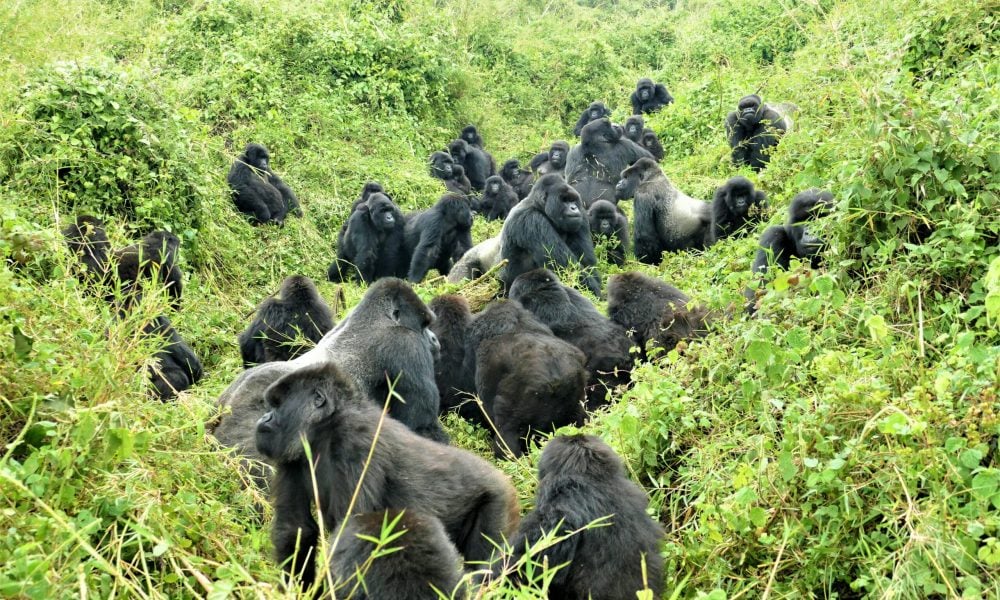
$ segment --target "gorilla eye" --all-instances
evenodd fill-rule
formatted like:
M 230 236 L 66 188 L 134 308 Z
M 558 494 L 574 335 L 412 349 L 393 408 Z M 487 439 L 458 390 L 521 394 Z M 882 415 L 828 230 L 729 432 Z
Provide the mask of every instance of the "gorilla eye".
M 313 401 L 314 407 L 318 409 L 324 407 L 327 401 L 326 395 L 317 392 L 314 397 Z
M 393 320 L 398 322 L 400 314 L 400 310 L 398 308 L 394 308 L 392 312 L 391 317 Z

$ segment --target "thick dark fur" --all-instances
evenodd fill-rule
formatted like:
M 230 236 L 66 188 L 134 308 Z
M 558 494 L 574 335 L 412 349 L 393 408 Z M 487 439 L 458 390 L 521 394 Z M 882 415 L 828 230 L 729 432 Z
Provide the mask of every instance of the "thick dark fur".
M 661 262 L 662 252 L 707 248 L 712 243 L 712 208 L 710 204 L 690 197 L 676 188 L 663 173 L 658 164 L 651 158 L 643 158 L 623 171 L 616 188 L 616 196 L 620 199 L 634 197 L 632 226 L 633 230 L 633 246 L 637 259 L 643 263 L 656 265 Z
M 160 400 L 172 399 L 180 392 L 188 389 L 200 380 L 203 374 L 202 365 L 192 349 L 178 334 L 167 317 L 162 315 L 157 317 L 143 327 L 143 334 L 148 337 L 160 337 L 165 345 L 154 356 L 156 363 L 148 368 L 150 379 Z
M 712 209 L 712 242 L 722 238 L 744 233 L 745 226 L 761 222 L 765 215 L 768 205 L 765 193 L 755 189 L 754 184 L 744 177 L 738 176 L 729 179 L 724 185 L 717 188 L 714 194 Z
M 440 356 L 435 365 L 435 379 L 439 392 L 441 413 L 456 409 L 462 417 L 479 420 L 481 411 L 470 399 L 475 392 L 475 378 L 472 369 L 466 369 L 466 333 L 472 321 L 472 314 L 466 300 L 462 296 L 448 294 L 435 297 L 429 305 L 436 317 L 429 329 L 437 336 L 441 348 Z
M 470 205 L 464 196 L 452 193 L 445 193 L 431 209 L 407 214 L 404 232 L 404 256 L 408 257 L 409 262 L 408 279 L 414 283 L 422 281 L 429 269 L 436 268 L 441 275 L 447 275 L 454 261 L 458 260 L 472 247 L 471 230 L 473 217 Z
M 600 239 L 606 240 L 608 247 L 608 259 L 610 263 L 617 265 L 623 265 L 630 247 L 629 240 L 629 228 L 627 216 L 613 203 L 603 200 L 598 200 L 593 203 L 588 211 L 591 232 L 595 243 Z
M 107 280 L 108 261 L 111 250 L 111 245 L 101 220 L 95 217 L 87 215 L 77 216 L 75 223 L 70 224 L 63 228 L 62 233 L 70 250 L 80 261 L 82 268 L 78 275 L 79 280 L 91 291 L 96 286 L 102 286 Z
M 268 409 L 264 399 L 267 388 L 282 376 L 315 363 L 334 362 L 351 376 L 372 405 L 379 407 L 384 405 L 391 385 L 404 402 L 394 397 L 390 402 L 389 415 L 422 436 L 444 443 L 449 439 L 438 421 L 439 397 L 435 382 L 434 355 L 440 350 L 436 337 L 428 328 L 434 315 L 404 281 L 386 277 L 372 284 L 359 304 L 311 350 L 291 361 L 266 363 L 244 370 L 220 396 L 217 405 L 222 409 L 231 408 L 231 413 L 223 413 L 213 433 L 223 446 L 234 447 L 250 459 L 263 460 L 256 451 L 253 439 L 254 424 Z M 260 475 L 259 469 L 252 469 L 253 474 Z
M 468 561 L 488 561 L 494 548 L 487 538 L 498 540 L 518 522 L 518 504 L 515 490 L 506 477 L 482 459 L 469 452 L 420 437 L 394 419 L 384 419 L 376 442 L 375 437 L 381 416 L 380 411 L 356 386 L 353 378 L 333 360 L 304 365 L 280 378 L 265 390 L 266 411 L 254 426 L 256 451 L 277 466 L 274 481 L 274 519 L 271 532 L 277 562 L 308 586 L 313 582 L 319 527 L 312 513 L 313 499 L 317 494 L 324 525 L 333 531 L 345 516 L 354 491 L 361 481 L 353 511 L 360 513 L 400 507 L 439 517 L 451 541 Z M 304 451 L 302 437 L 309 443 L 315 465 L 311 467 Z M 366 462 L 370 463 L 364 479 L 360 477 Z M 313 492 L 313 468 L 318 491 Z
M 577 261 L 583 268 L 581 275 L 582 283 L 596 295 L 600 294 L 601 284 L 588 221 L 583 204 L 578 193 L 557 174 L 542 176 L 536 183 L 530 195 L 515 207 L 508 216 L 501 233 L 501 257 L 509 262 L 500 272 L 506 290 L 517 276 L 527 271 L 547 266 L 562 267 Z
M 547 532 L 558 531 L 562 536 L 583 527 L 597 519 L 606 518 L 606 526 L 596 526 L 571 535 L 533 558 L 540 563 L 546 556 L 549 567 L 563 565 L 551 581 L 548 597 L 571 600 L 636 598 L 636 591 L 644 589 L 642 561 L 646 564 L 647 582 L 653 598 L 661 598 L 663 586 L 663 561 L 659 554 L 659 546 L 664 535 L 661 526 L 647 515 L 648 498 L 641 488 L 627 478 L 623 462 L 607 444 L 593 434 L 555 437 L 544 448 L 539 464 L 539 483 L 534 509 L 526 516 L 512 542 L 512 562 L 518 559 Z
M 485 151 L 469 144 L 463 139 L 454 139 L 448 146 L 449 152 L 457 164 L 462 166 L 469 181 L 474 190 L 480 191 L 484 188 L 486 179 L 496 173 L 494 158 Z
M 171 305 L 175 310 L 179 310 L 182 291 L 182 270 L 176 265 L 180 242 L 175 235 L 167 231 L 155 231 L 144 236 L 140 242 L 115 251 L 113 257 L 124 302 L 123 308 L 130 308 L 140 297 L 140 280 L 146 279 L 164 287 L 171 299 Z
M 612 113 L 601 101 L 596 101 L 591 103 L 589 107 L 581 114 L 574 128 L 574 135 L 580 137 L 585 126 L 593 121 L 611 117 Z
M 596 200 L 602 199 L 615 202 L 615 186 L 619 180 L 623 170 L 642 158 L 653 158 L 645 148 L 622 136 L 622 129 L 605 118 L 589 123 L 584 129 L 580 144 L 573 147 L 568 154 L 566 169 L 566 179 L 579 193 L 587 208 Z
M 516 194 L 517 200 L 525 198 L 530 192 L 534 182 L 534 178 L 530 170 L 521 169 L 518 159 L 510 159 L 504 163 L 499 175 L 512 187 Z
M 395 598 L 413 600 L 440 600 L 439 590 L 448 599 L 459 585 L 462 575 L 462 560 L 439 519 L 432 514 L 393 508 L 356 515 L 349 518 L 331 559 L 331 571 L 339 588 L 337 597 L 349 597 L 353 600 L 374 600 Z M 371 540 L 379 540 L 393 536 L 392 540 L 381 546 Z
M 771 148 L 777 145 L 781 136 L 789 129 L 789 122 L 786 116 L 774 107 L 762 103 L 761 98 L 756 95 L 747 95 L 740 100 L 736 111 L 730 112 L 726 118 L 725 125 L 729 144 L 732 149 L 732 160 L 736 166 L 749 165 L 755 172 L 763 169 L 769 161 Z
M 497 265 L 500 260 L 500 236 L 484 240 L 466 252 L 453 266 L 447 277 L 447 281 L 451 283 L 457 283 L 467 279 L 475 279 L 481 276 Z
M 260 303 L 250 324 L 238 337 L 244 368 L 272 361 L 286 361 L 297 357 L 316 344 L 334 325 L 332 310 L 319 294 L 312 280 L 301 275 L 287 277 L 282 283 L 278 296 L 270 296 Z M 312 343 L 303 343 L 303 338 Z
M 559 140 L 552 143 L 549 150 L 537 154 L 531 161 L 529 166 L 531 170 L 538 178 L 551 173 L 555 173 L 561 175 L 565 173 L 566 162 L 570 148 L 568 142 Z
M 328 280 L 335 282 L 356 279 L 368 283 L 384 277 L 405 275 L 408 265 L 403 249 L 405 221 L 401 211 L 389 197 L 380 192 L 373 192 L 357 203 L 346 224 L 339 239 L 336 258 L 328 269 Z
M 456 162 L 450 154 L 438 151 L 433 153 L 429 159 L 430 167 L 430 174 L 434 177 L 444 181 L 446 188 L 449 192 L 460 194 L 466 196 L 471 195 L 472 188 L 471 183 L 466 174 L 464 167 Z
M 644 122 L 643 117 L 639 114 L 634 114 L 626 119 L 626 121 L 623 127 L 623 136 L 636 143 L 641 143 L 641 139 L 644 131 Z
M 659 111 L 662 107 L 673 103 L 674 99 L 663 84 L 655 83 L 649 78 L 642 78 L 638 80 L 635 91 L 632 92 L 630 99 L 632 106 L 633 114 L 650 114 Z
M 651 153 L 653 157 L 657 162 L 661 162 L 665 155 L 664 149 L 656 133 L 650 128 L 643 129 L 643 131 L 640 143 L 641 146 Z
M 250 216 L 252 222 L 257 224 L 270 223 L 282 224 L 288 212 L 301 217 L 302 212 L 295 194 L 269 167 L 269 151 L 263 145 L 250 143 L 232 165 L 227 177 L 227 182 L 232 190 L 235 203 L 240 211 Z
M 585 393 L 586 375 L 584 354 L 568 343 L 557 338 L 516 302 L 507 300 L 492 304 L 476 317 L 468 329 L 468 356 L 474 357 L 476 389 L 485 411 L 496 428 L 493 447 L 497 458 L 507 457 L 507 448 L 517 457 L 527 452 L 527 440 L 565 425 L 583 425 L 587 417 L 582 405 Z
M 482 137 L 475 126 L 470 124 L 463 129 L 460 137 L 466 141 L 467 143 L 480 149 L 484 149 L 484 142 Z
M 632 364 L 630 352 L 631 343 L 624 329 L 601 314 L 591 302 L 573 288 L 563 285 L 555 274 L 546 269 L 537 269 L 520 275 L 511 286 L 510 297 L 518 301 L 537 318 L 552 330 L 553 334 L 579 348 L 586 356 L 586 367 L 590 376 L 587 389 L 587 407 L 592 410 L 608 403 L 607 390 L 629 383 Z
M 494 175 L 487 179 L 483 194 L 476 207 L 478 213 L 482 215 L 487 220 L 504 220 L 512 207 L 519 201 L 517 194 L 508 182 L 498 175 Z

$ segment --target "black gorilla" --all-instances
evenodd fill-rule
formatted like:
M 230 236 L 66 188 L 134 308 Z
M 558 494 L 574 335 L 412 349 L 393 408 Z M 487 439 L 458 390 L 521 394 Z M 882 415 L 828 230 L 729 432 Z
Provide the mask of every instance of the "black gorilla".
M 260 460 L 260 455 L 254 450 L 253 425 L 268 409 L 263 397 L 269 386 L 284 375 L 315 363 L 333 362 L 349 374 L 372 405 L 380 407 L 385 404 L 390 388 L 405 401 L 393 397 L 389 406 L 389 415 L 419 434 L 432 440 L 445 442 L 449 439 L 438 421 L 439 398 L 434 376 L 434 355 L 441 349 L 435 335 L 428 328 L 435 316 L 404 281 L 385 277 L 371 284 L 361 302 L 311 350 L 291 361 L 266 363 L 246 370 L 221 394 L 217 403 L 221 409 L 231 407 L 231 413 L 223 413 L 213 433 L 223 445 L 236 448 L 244 455 Z
M 500 274 L 506 290 L 518 275 L 527 271 L 545 266 L 564 267 L 573 262 L 577 262 L 582 266 L 581 281 L 596 295 L 600 295 L 601 283 L 588 222 L 580 195 L 557 174 L 548 174 L 537 181 L 530 195 L 515 207 L 508 216 L 501 232 L 501 258 L 509 261 Z
M 595 242 L 599 239 L 607 240 L 608 247 L 608 261 L 618 266 L 624 264 L 626 256 L 629 250 L 629 240 L 628 219 L 615 204 L 604 200 L 598 200 L 592 204 L 588 212 L 591 232 Z
M 320 340 L 334 326 L 333 315 L 329 307 L 319 294 L 311 279 L 300 274 L 286 278 L 282 283 L 278 297 L 270 296 L 260 303 L 250 324 L 238 337 L 244 368 L 271 361 L 286 361 L 299 356 Z M 303 339 L 313 343 L 305 343 Z
M 463 129 L 460 137 L 470 145 L 474 146 L 480 149 L 484 149 L 484 142 L 482 137 L 475 126 L 470 124 Z
M 687 196 L 676 188 L 662 172 L 658 164 L 651 158 L 643 158 L 622 172 L 622 176 L 616 188 L 616 196 L 620 199 L 635 197 L 632 223 L 634 251 L 638 260 L 647 264 L 659 265 L 664 251 L 672 251 L 707 248 L 711 242 L 711 204 Z
M 662 161 L 665 155 L 664 149 L 656 133 L 650 128 L 643 129 L 643 131 L 640 143 L 647 151 L 649 151 L 657 162 Z
M 832 193 L 824 190 L 810 189 L 796 195 L 790 205 L 787 225 L 768 227 L 758 242 L 758 248 L 750 270 L 756 277 L 766 273 L 771 263 L 785 270 L 789 269 L 791 258 L 808 259 L 811 267 L 816 270 L 821 264 L 820 253 L 824 245 L 823 241 L 807 229 L 804 223 L 812 219 L 824 216 L 833 208 L 834 200 Z M 754 313 L 755 293 L 753 289 L 748 288 L 745 292 L 748 312 Z
M 517 201 L 525 198 L 530 192 L 534 182 L 534 178 L 530 170 L 521 169 L 518 159 L 511 159 L 505 162 L 500 172 L 500 176 L 513 188 L 517 196 Z
M 761 221 L 768 206 L 765 193 L 754 189 L 754 184 L 744 177 L 738 176 L 730 179 L 722 186 L 716 189 L 712 206 L 712 241 L 737 234 L 749 223 L 757 223 Z
M 510 184 L 499 175 L 494 175 L 487 179 L 483 194 L 476 206 L 477 212 L 487 220 L 504 220 L 512 207 L 519 201 L 517 194 Z
M 440 179 L 444 182 L 448 191 L 466 196 L 471 194 L 472 188 L 469 180 L 462 165 L 456 163 L 450 154 L 443 152 L 434 152 L 429 159 L 430 163 L 430 172 L 433 177 Z
M 574 128 L 574 135 L 578 137 L 581 136 L 584 127 L 589 123 L 602 118 L 610 117 L 613 113 L 601 101 L 596 101 L 591 103 L 589 107 L 582 113 Z
M 648 498 L 641 488 L 628 479 L 623 462 L 607 444 L 594 435 L 555 436 L 544 448 L 538 467 L 539 482 L 534 509 L 526 516 L 511 543 L 513 561 L 517 561 L 546 533 L 554 531 L 569 536 L 541 552 L 534 560 L 540 564 L 546 557 L 548 566 L 564 565 L 555 574 L 549 585 L 549 597 L 576 600 L 634 598 L 647 582 L 653 598 L 660 598 L 662 593 L 663 563 L 658 547 L 665 534 L 659 524 L 647 515 Z M 571 533 L 602 517 L 607 524 Z M 523 567 L 517 569 L 518 577 L 523 571 Z
M 142 330 L 145 336 L 159 338 L 165 345 L 154 355 L 155 363 L 149 367 L 150 379 L 160 400 L 168 400 L 197 383 L 203 376 L 202 365 L 192 349 L 178 334 L 167 317 L 160 315 L 145 325 Z
M 671 104 L 674 100 L 664 85 L 658 83 L 654 84 L 652 80 L 648 78 L 642 78 L 638 80 L 635 91 L 633 91 L 630 97 L 633 110 L 633 114 L 650 114 L 658 111 L 664 106 Z
M 461 165 L 473 189 L 481 191 L 485 185 L 486 179 L 496 173 L 494 160 L 487 152 L 469 144 L 463 139 L 455 139 L 448 146 L 449 152 L 457 165 Z
M 353 508 L 356 514 L 398 507 L 426 513 L 440 519 L 451 541 L 468 561 L 488 560 L 493 549 L 490 539 L 498 540 L 517 522 L 518 506 L 515 491 L 505 476 L 473 453 L 421 438 L 394 419 L 385 419 L 376 438 L 381 412 L 355 384 L 354 380 L 336 359 L 302 366 L 278 379 L 265 391 L 266 411 L 254 425 L 256 451 L 277 466 L 273 482 L 274 514 L 271 535 L 278 563 L 308 586 L 315 580 L 314 559 L 320 531 L 312 512 L 314 498 L 318 497 L 323 526 L 334 531 L 344 517 L 356 487 L 360 486 Z M 304 452 L 303 437 L 311 448 L 313 465 Z M 365 478 L 360 477 L 373 447 Z M 403 394 L 409 403 L 414 399 Z
M 253 223 L 273 223 L 282 224 L 286 215 L 291 213 L 301 217 L 302 213 L 297 198 L 291 190 L 269 167 L 269 152 L 263 145 L 250 143 L 232 165 L 227 177 L 227 181 L 232 191 L 237 208 L 242 212 L 249 215 Z
M 556 275 L 547 269 L 538 269 L 519 275 L 510 288 L 510 297 L 518 301 L 542 322 L 551 329 L 554 335 L 574 345 L 586 355 L 586 367 L 590 376 L 587 391 L 587 406 L 592 410 L 608 403 L 606 399 L 607 390 L 629 382 L 632 363 L 630 352 L 631 343 L 624 329 L 599 313 L 591 302 L 573 288 L 562 285 Z
M 529 166 L 532 172 L 536 174 L 539 178 L 550 173 L 564 174 L 566 163 L 570 147 L 566 141 L 559 140 L 552 143 L 549 150 L 537 154 L 531 161 Z
M 78 279 L 89 289 L 93 286 L 98 286 L 106 283 L 109 254 L 111 250 L 111 245 L 105 231 L 103 222 L 98 218 L 87 215 L 77 216 L 76 222 L 66 226 L 62 231 L 70 251 L 81 261 L 82 269 L 78 274 Z
M 472 212 L 468 202 L 463 196 L 446 192 L 431 209 L 407 214 L 404 232 L 404 253 L 409 259 L 408 279 L 412 282 L 421 282 L 430 268 L 436 268 L 441 275 L 447 275 L 454 261 L 458 260 L 473 245 L 471 240 Z
M 641 139 L 644 131 L 644 122 L 643 117 L 638 113 L 627 118 L 624 126 L 623 135 L 628 139 L 637 143 L 641 143 Z
M 157 284 L 162 284 L 171 298 L 171 305 L 175 310 L 179 309 L 182 292 L 182 271 L 176 264 L 180 241 L 174 234 L 166 231 L 155 231 L 144 236 L 140 242 L 123 248 L 114 252 L 114 260 L 117 265 L 117 275 L 124 301 L 123 308 L 130 308 L 140 295 L 139 288 L 141 279 L 147 279 Z
M 570 344 L 553 336 L 550 330 L 516 302 L 507 300 L 493 303 L 475 317 L 468 329 L 466 358 L 468 362 L 474 361 L 476 389 L 485 411 L 496 430 L 493 448 L 497 458 L 506 457 L 508 448 L 515 457 L 523 455 L 527 449 L 526 438 L 567 425 L 582 426 L 587 417 L 582 405 L 585 395 L 586 374 L 584 354 Z
M 771 147 L 777 145 L 781 135 L 789 129 L 790 121 L 782 109 L 763 104 L 760 97 L 754 94 L 743 97 L 739 102 L 737 110 L 728 113 L 725 124 L 729 143 L 732 150 L 732 160 L 736 166 L 748 165 L 755 171 L 760 171 L 768 162 Z
M 705 334 L 714 315 L 701 307 L 687 308 L 690 298 L 679 289 L 663 281 L 635 272 L 611 275 L 608 284 L 608 313 L 611 320 L 625 328 L 630 334 L 633 344 L 638 348 L 641 360 L 647 360 L 647 343 L 652 341 L 654 345 L 669 351 L 675 347 L 679 341 L 701 337 Z
M 439 590 L 449 599 L 462 578 L 461 558 L 448 536 L 440 520 L 432 514 L 394 508 L 381 511 L 370 512 L 350 517 L 336 545 L 331 561 L 331 571 L 338 586 L 338 596 L 359 600 L 395 598 L 417 600 L 440 600 Z M 382 544 L 374 541 L 392 540 Z
M 605 118 L 589 123 L 584 129 L 580 144 L 573 147 L 568 154 L 566 169 L 566 181 L 577 190 L 587 207 L 599 199 L 615 202 L 614 188 L 620 177 L 622 170 L 631 165 L 641 158 L 653 158 L 645 148 L 622 136 L 622 129 Z
M 374 192 L 358 203 L 342 229 L 342 234 L 338 242 L 337 257 L 329 267 L 328 280 L 335 282 L 344 281 L 354 275 L 366 284 L 381 278 L 405 275 L 408 266 L 403 253 L 403 246 L 405 221 L 401 212 L 388 196 L 379 192 Z
M 466 343 L 466 333 L 472 320 L 472 315 L 467 302 L 463 297 L 456 295 L 442 295 L 433 299 L 429 305 L 436 317 L 429 329 L 437 336 L 441 348 L 440 356 L 435 365 L 435 380 L 439 391 L 441 412 L 456 410 L 464 418 L 481 422 L 481 412 L 474 402 L 469 401 L 475 390 L 475 379 L 472 369 L 465 369 Z
M 453 266 L 447 277 L 448 282 L 457 283 L 467 279 L 475 279 L 481 276 L 497 265 L 500 260 L 500 236 L 482 241 L 466 252 Z

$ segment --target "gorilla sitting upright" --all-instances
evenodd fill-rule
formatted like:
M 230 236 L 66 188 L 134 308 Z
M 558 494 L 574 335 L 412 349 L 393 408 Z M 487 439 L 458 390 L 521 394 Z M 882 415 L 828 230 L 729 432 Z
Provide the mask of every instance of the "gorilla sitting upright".
M 638 80 L 636 88 L 632 93 L 630 98 L 633 110 L 633 114 L 650 114 L 658 111 L 664 106 L 671 104 L 674 100 L 663 84 L 655 83 L 650 78 L 642 78 Z
M 732 149 L 732 161 L 737 166 L 748 165 L 755 171 L 760 171 L 769 161 L 771 149 L 778 144 L 780 138 L 790 127 L 791 121 L 787 114 L 791 110 L 789 105 L 770 106 L 762 103 L 759 96 L 754 94 L 743 97 L 739 102 L 737 110 L 729 113 L 725 123 L 729 144 Z
M 651 153 L 638 144 L 624 137 L 621 126 L 613 125 L 606 117 L 587 124 L 583 130 L 580 143 L 571 149 L 567 158 L 566 171 L 566 181 L 575 188 L 588 208 L 597 200 L 615 201 L 614 189 L 624 169 L 642 158 L 652 158 Z
M 422 281 L 430 268 L 436 268 L 441 275 L 447 275 L 453 263 L 459 259 L 473 246 L 471 238 L 472 214 L 469 203 L 463 196 L 452 193 L 445 193 L 431 209 L 407 214 L 403 237 L 404 255 L 409 258 L 408 280 L 416 283 Z
M 249 215 L 254 223 L 271 223 L 282 224 L 287 213 L 291 213 L 297 216 L 302 215 L 297 198 L 291 190 L 269 167 L 269 150 L 261 144 L 250 143 L 232 165 L 226 180 L 232 190 L 236 206 L 242 212 Z
M 574 128 L 574 135 L 581 136 L 584 127 L 589 123 L 599 119 L 611 117 L 612 112 L 601 101 L 596 101 L 591 103 L 589 107 L 581 114 Z

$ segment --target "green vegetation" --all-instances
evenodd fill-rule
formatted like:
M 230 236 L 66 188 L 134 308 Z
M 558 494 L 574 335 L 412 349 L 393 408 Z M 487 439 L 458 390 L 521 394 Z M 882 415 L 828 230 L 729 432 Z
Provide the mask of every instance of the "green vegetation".
M 831 244 L 824 271 L 777 274 L 757 319 L 734 318 L 709 337 L 636 370 L 636 385 L 589 425 L 623 455 L 665 527 L 669 598 L 1000 597 L 1000 377 L 1000 6 L 995 1 L 919 0 L 680 0 L 676 2 L 539 0 L 258 2 L 251 0 L 29 0 L 0 7 L 0 454 L 0 597 L 281 597 L 258 497 L 240 483 L 235 460 L 218 452 L 205 432 L 216 396 L 241 370 L 235 339 L 256 304 L 290 273 L 323 280 L 339 226 L 365 180 L 380 180 L 406 210 L 430 205 L 441 192 L 424 161 L 469 122 L 477 123 L 496 159 L 528 158 L 553 140 L 567 137 L 579 111 L 594 98 L 608 102 L 620 122 L 629 114 L 628 94 L 641 75 L 666 82 L 677 103 L 648 120 L 666 147 L 665 172 L 687 194 L 704 198 L 733 171 L 721 121 L 741 95 L 759 90 L 765 100 L 798 104 L 794 127 L 755 182 L 770 194 L 776 224 L 794 193 L 812 185 L 830 188 L 840 203 L 822 231 Z M 155 348 L 135 332 L 143 320 L 166 311 L 166 300 L 152 296 L 125 322 L 82 292 L 58 229 L 82 211 L 102 214 L 117 247 L 158 226 L 180 235 L 186 283 L 183 311 L 171 319 L 205 363 L 206 379 L 170 405 L 149 400 L 144 368 Z M 281 228 L 250 228 L 233 209 L 224 182 L 229 163 L 247 141 L 261 141 L 272 150 L 274 168 L 297 191 L 306 214 Z M 752 238 L 725 241 L 703 253 L 670 254 L 651 273 L 665 278 L 716 309 L 740 304 L 755 243 Z M 504 466 L 527 503 L 532 496 L 536 455 Z M 446 424 L 459 445 L 485 453 L 485 432 L 451 418 Z M 433 280 L 416 287 L 425 300 L 454 287 Z M 475 240 L 497 233 L 498 225 L 475 224 Z M 354 306 L 364 289 L 346 285 L 346 306 Z M 319 290 L 332 301 L 335 287 L 324 282 Z M 500 585 L 491 595 L 516 597 Z

